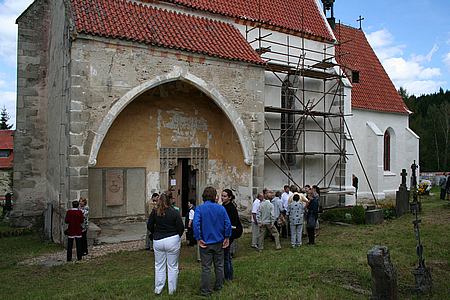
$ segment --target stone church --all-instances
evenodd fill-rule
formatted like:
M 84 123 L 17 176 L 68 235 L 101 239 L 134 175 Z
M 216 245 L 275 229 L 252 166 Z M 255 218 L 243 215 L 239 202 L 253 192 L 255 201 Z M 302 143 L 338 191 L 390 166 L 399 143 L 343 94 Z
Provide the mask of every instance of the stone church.
M 376 175 L 369 175 L 370 180 L 377 180 L 377 195 L 384 198 L 383 172 L 379 172 L 384 143 L 378 131 L 390 132 L 392 154 L 402 143 L 407 127 L 407 112 L 374 109 L 353 105 L 351 69 L 342 68 L 337 57 L 339 43 L 334 22 L 328 23 L 321 4 L 315 0 L 192 1 L 188 0 L 36 0 L 19 16 L 18 61 L 17 127 L 15 137 L 14 178 L 15 208 L 12 221 L 24 225 L 45 215 L 46 232 L 56 243 L 62 240 L 63 217 L 71 201 L 87 196 L 93 221 L 99 224 L 108 220 L 129 221 L 143 216 L 145 199 L 155 192 L 172 190 L 176 203 L 185 214 L 188 200 L 199 200 L 204 187 L 211 184 L 218 189 L 229 188 L 236 192 L 238 208 L 244 213 L 249 210 L 254 195 L 265 187 L 280 189 L 286 183 L 299 185 L 316 184 L 325 187 L 325 202 L 335 200 L 340 205 L 351 205 L 355 203 L 351 177 L 356 167 L 355 147 L 368 147 L 362 158 L 374 164 Z M 410 157 L 391 154 L 392 178 L 389 189 L 399 182 L 399 168 L 418 156 L 418 148 L 410 151 Z M 397 108 L 400 102 L 390 91 L 382 102 Z M 401 127 L 372 126 L 385 117 Z M 379 76 L 352 65 L 360 70 L 361 84 L 366 76 Z M 393 86 L 385 72 L 383 82 L 392 90 Z M 361 125 L 369 132 L 357 132 Z M 369 96 L 358 101 L 374 101 Z M 330 1 L 323 1 L 327 11 Z M 375 145 L 382 150 L 371 150 Z

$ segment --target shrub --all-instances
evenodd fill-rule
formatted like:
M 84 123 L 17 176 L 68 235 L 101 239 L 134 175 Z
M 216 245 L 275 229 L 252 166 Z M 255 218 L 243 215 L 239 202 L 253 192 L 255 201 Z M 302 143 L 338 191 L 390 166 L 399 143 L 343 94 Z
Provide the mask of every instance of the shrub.
M 386 220 L 393 219 L 396 217 L 396 213 L 395 208 L 383 208 L 384 219 Z
M 386 199 L 378 202 L 378 206 L 383 210 L 384 218 L 386 220 L 393 219 L 396 217 L 395 204 L 395 200 L 393 199 Z
M 365 222 L 365 211 L 363 207 L 364 206 L 359 205 L 352 207 L 352 211 L 351 213 L 353 218 L 353 222 L 356 224 L 364 224 Z
M 395 209 L 395 199 L 387 199 L 379 201 L 378 202 L 378 206 L 383 209 Z

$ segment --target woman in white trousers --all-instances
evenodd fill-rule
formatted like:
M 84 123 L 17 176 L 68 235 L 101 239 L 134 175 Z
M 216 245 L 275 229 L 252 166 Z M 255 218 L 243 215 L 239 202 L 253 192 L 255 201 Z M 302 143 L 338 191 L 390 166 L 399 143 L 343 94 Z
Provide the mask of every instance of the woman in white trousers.
M 165 194 L 161 194 L 159 198 L 156 210 L 153 210 L 148 220 L 147 227 L 153 235 L 154 244 L 155 266 L 155 294 L 160 295 L 165 286 L 166 278 L 166 272 L 168 277 L 168 290 L 170 295 L 176 292 L 178 274 L 179 270 L 178 265 L 181 242 L 181 237 L 184 231 L 184 226 L 180 214 L 171 205 L 169 197 Z

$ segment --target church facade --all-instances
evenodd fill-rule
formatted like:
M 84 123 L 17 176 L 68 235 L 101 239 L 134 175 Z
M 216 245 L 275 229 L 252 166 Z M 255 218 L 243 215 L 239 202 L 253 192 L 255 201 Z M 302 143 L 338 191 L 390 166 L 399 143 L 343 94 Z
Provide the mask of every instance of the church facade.
M 377 199 L 394 198 L 400 184 L 400 174 L 404 168 L 409 174 L 414 160 L 417 164 L 419 160 L 419 144 L 420 138 L 409 127 L 409 111 L 394 86 L 367 40 L 362 30 L 339 24 L 334 29 L 336 37 L 342 42 L 337 51 L 345 54 L 337 57 L 339 62 L 346 67 L 345 71 L 352 82 L 351 96 L 352 102 L 351 109 L 352 115 L 349 119 L 351 135 L 356 147 L 352 149 L 353 153 L 349 161 L 349 166 L 359 182 L 358 195 L 361 198 Z M 358 162 L 357 153 L 361 157 L 362 165 Z
M 355 204 L 351 179 L 355 162 L 346 154 L 351 154 L 351 133 L 343 123 L 356 124 L 366 117 L 378 122 L 376 117 L 364 116 L 365 110 L 352 117 L 352 85 L 344 71 L 336 62 L 336 37 L 317 1 L 245 1 L 221 5 L 222 1 L 195 1 L 181 0 L 153 1 L 103 0 L 37 0 L 19 17 L 18 62 L 17 129 L 15 137 L 14 188 L 17 203 L 12 219 L 19 225 L 25 225 L 45 213 L 46 233 L 56 242 L 62 240 L 63 216 L 71 201 L 87 196 L 94 222 L 111 219 L 132 220 L 143 215 L 145 201 L 152 193 L 171 190 L 176 204 L 184 214 L 188 200 L 199 200 L 205 185 L 212 185 L 218 189 L 229 188 L 236 192 L 239 210 L 247 212 L 256 193 L 265 187 L 279 189 L 286 183 L 320 185 L 339 198 L 342 206 Z M 403 118 L 400 126 L 407 127 L 407 113 L 393 114 Z M 371 139 L 380 144 L 379 134 L 367 132 Z M 403 134 L 394 125 L 392 134 Z M 392 167 L 400 167 L 403 162 L 396 160 Z M 384 183 L 378 182 L 377 189 L 384 189 Z M 388 186 L 395 186 L 396 176 Z M 380 180 L 378 172 L 372 179 Z M 355 135 L 355 140 L 367 138 Z

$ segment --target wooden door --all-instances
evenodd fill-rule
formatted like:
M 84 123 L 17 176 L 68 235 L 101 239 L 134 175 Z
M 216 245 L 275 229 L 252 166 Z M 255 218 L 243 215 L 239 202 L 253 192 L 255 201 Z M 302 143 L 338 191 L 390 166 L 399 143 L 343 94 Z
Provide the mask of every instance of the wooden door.
M 183 165 L 181 159 L 179 159 L 178 164 L 170 175 L 169 178 L 170 183 L 169 181 L 170 190 L 172 191 L 173 201 L 174 201 L 176 206 L 181 210 L 182 200 L 182 179 Z

